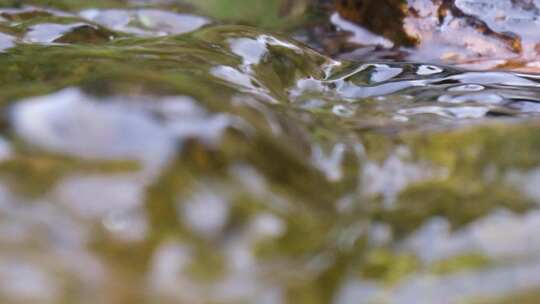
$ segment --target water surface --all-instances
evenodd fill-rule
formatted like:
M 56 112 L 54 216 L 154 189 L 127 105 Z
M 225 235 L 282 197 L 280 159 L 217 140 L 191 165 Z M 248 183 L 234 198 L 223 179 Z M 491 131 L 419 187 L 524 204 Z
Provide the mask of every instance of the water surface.
M 232 17 L 212 14 L 210 8 L 167 7 L 157 4 L 86 3 L 83 7 L 65 0 L 52 7 L 7 7 L 0 11 L 0 105 L 0 298 L 11 303 L 472 303 L 518 297 L 533 304 L 540 284 L 540 209 L 540 123 L 540 75 L 500 70 L 476 71 L 433 63 L 379 60 L 351 61 L 333 59 L 289 37 L 302 37 L 302 30 L 289 34 L 266 30 L 274 21 L 256 27 L 225 20 Z

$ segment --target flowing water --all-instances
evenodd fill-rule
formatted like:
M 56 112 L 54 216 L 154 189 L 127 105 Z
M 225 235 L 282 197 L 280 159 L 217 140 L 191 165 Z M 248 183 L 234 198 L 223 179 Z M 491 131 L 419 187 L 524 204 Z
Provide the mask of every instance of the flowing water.
M 537 303 L 534 291 L 540 288 L 540 128 L 540 75 L 508 71 L 474 71 L 442 65 L 379 60 L 351 61 L 332 59 L 285 35 L 255 27 L 229 23 L 193 14 L 192 9 L 166 9 L 158 4 L 137 8 L 112 1 L 114 9 L 90 0 L 82 8 L 77 1 L 48 1 L 56 8 L 7 6 L 0 11 L 0 107 L 0 297 L 3 303 L 359 303 L 492 303 L 519 295 L 519 303 Z M 265 25 L 275 21 L 269 12 Z

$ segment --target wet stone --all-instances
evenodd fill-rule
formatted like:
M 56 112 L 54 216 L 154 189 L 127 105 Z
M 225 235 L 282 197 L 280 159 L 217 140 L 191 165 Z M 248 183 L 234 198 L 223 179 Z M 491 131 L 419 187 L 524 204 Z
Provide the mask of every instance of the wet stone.
M 504 67 L 522 67 L 525 71 L 527 62 L 535 61 L 538 56 L 536 46 L 540 38 L 534 29 L 538 26 L 539 9 L 535 1 L 513 1 L 509 0 L 483 1 L 452 0 L 448 1 L 416 0 L 412 1 L 392 0 L 379 1 L 350 0 L 346 1 L 335 1 L 337 10 L 342 17 L 361 26 L 359 30 L 336 19 L 334 23 L 343 30 L 355 33 L 366 29 L 374 39 L 367 36 L 362 40 L 354 39 L 357 44 L 364 45 L 379 44 L 383 36 L 399 46 L 413 47 L 413 50 L 404 50 L 406 54 L 400 56 L 415 60 L 422 58 L 434 62 L 458 63 L 473 68 L 483 66 L 478 62 L 484 62 L 485 68 Z M 384 47 L 392 47 L 390 43 Z

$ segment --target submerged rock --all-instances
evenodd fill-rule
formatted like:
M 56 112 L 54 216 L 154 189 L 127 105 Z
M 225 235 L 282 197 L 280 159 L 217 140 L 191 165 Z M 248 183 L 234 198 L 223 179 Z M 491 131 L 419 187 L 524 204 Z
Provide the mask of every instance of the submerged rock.
M 434 0 L 392 1 L 387 0 L 381 1 L 347 0 L 345 1 L 336 1 L 337 10 L 341 16 L 364 27 L 372 32 L 388 38 L 397 45 L 414 48 L 405 56 L 410 59 L 456 63 L 475 68 L 514 67 L 534 69 L 539 59 L 538 46 L 540 38 L 533 29 L 539 26 L 538 19 L 540 11 L 536 2 L 503 0 L 491 1 Z M 364 44 L 372 44 L 368 39 Z

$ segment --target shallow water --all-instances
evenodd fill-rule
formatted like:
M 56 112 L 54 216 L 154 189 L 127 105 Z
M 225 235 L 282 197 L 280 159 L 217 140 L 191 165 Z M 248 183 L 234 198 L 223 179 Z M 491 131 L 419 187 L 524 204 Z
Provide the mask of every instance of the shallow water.
M 501 299 L 521 294 L 533 304 L 536 296 L 528 292 L 540 289 L 540 210 L 540 123 L 540 75 L 507 71 L 471 71 L 449 66 L 393 61 L 356 62 L 332 59 L 282 34 L 197 15 L 190 9 L 166 10 L 158 4 L 138 8 L 105 8 L 97 2 L 94 6 L 57 6 L 63 10 L 40 7 L 6 8 L 0 12 L 1 120 L 0 154 L 0 298 L 7 303 L 457 303 Z

